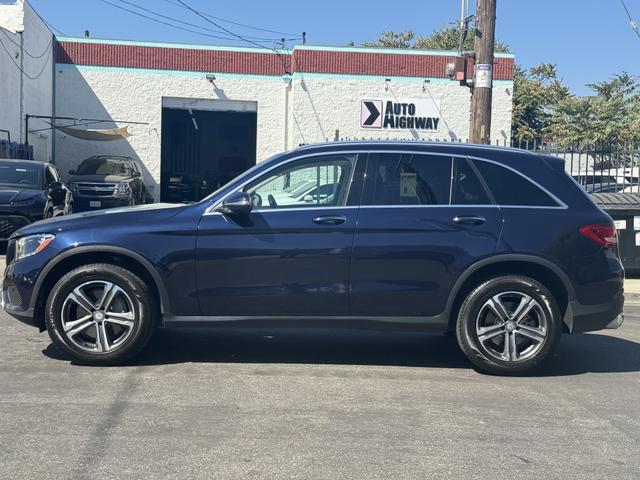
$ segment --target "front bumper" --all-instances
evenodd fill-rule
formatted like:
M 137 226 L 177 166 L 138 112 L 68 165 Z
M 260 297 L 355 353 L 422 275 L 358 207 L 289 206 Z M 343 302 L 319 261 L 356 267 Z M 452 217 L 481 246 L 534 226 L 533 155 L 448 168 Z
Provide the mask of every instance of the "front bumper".
M 74 199 L 74 210 L 78 212 L 94 210 L 99 210 L 111 208 L 125 207 L 131 205 L 131 199 L 129 196 L 125 197 L 116 197 L 112 196 L 106 197 L 86 197 L 76 196 Z M 90 202 L 100 202 L 100 207 L 93 207 Z
M 5 312 L 20 321 L 29 325 L 43 329 L 42 319 L 35 315 L 35 307 L 34 295 L 36 282 L 44 266 L 43 259 L 38 255 L 27 257 L 17 262 L 11 262 L 13 245 L 10 242 L 7 253 L 7 265 L 4 273 L 4 277 L 0 293 L 1 305 Z
M 571 333 L 581 333 L 600 330 L 610 328 L 619 328 L 622 324 L 624 320 L 623 312 L 624 302 L 624 293 L 622 289 L 609 302 L 592 305 L 584 305 L 577 301 L 571 301 L 568 306 L 565 316 L 565 324 Z

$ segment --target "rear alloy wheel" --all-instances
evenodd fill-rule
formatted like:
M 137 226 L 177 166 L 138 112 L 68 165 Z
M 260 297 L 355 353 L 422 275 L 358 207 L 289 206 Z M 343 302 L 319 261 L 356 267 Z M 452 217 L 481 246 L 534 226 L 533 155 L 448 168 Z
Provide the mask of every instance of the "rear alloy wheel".
M 131 272 L 120 267 L 107 264 L 96 264 L 80 267 L 70 272 L 59 280 L 51 291 L 46 308 L 46 323 L 49 334 L 55 345 L 73 360 L 84 364 L 107 365 L 122 363 L 140 351 L 150 338 L 155 326 L 155 306 L 152 294 L 141 280 Z
M 562 330 L 560 313 L 552 294 L 541 284 L 530 278 L 519 276 L 505 276 L 491 279 L 484 282 L 471 292 L 461 307 L 458 319 L 457 332 L 458 340 L 462 350 L 476 367 L 486 372 L 500 374 L 520 374 L 528 372 L 538 366 L 557 346 Z

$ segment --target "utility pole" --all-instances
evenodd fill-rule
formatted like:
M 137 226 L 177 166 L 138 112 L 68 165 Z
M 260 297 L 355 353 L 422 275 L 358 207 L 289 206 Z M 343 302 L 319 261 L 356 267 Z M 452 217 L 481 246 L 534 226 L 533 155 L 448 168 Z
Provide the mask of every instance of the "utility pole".
M 496 0 L 477 0 L 474 52 L 475 57 L 474 80 L 472 91 L 471 110 L 470 139 L 471 143 L 489 144 L 491 139 L 491 122 L 492 100 L 493 72 L 495 34 L 496 12 Z

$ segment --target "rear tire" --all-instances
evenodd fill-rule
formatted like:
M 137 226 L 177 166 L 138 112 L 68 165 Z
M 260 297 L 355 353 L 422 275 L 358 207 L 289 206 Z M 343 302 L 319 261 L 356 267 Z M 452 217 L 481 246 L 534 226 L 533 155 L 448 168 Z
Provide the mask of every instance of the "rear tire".
M 142 280 L 131 272 L 121 267 L 109 264 L 92 264 L 79 267 L 64 275 L 54 286 L 46 303 L 45 322 L 48 333 L 54 345 L 73 361 L 88 365 L 115 365 L 123 363 L 140 352 L 149 341 L 155 329 L 157 310 L 153 294 Z
M 511 275 L 492 278 L 485 281 L 471 291 L 463 303 L 458 314 L 456 333 L 460 347 L 467 357 L 478 370 L 491 374 L 510 375 L 526 374 L 537 368 L 551 355 L 558 345 L 562 332 L 562 319 L 556 300 L 548 289 L 534 279 L 522 276 Z

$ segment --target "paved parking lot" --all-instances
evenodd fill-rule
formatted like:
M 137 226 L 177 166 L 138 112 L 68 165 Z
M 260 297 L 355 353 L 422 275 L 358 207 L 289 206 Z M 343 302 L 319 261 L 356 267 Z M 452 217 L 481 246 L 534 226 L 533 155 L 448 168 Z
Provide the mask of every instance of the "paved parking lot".
M 443 336 L 330 330 L 161 330 L 140 360 L 121 368 L 79 367 L 61 358 L 46 336 L 0 313 L 0 478 L 147 478 L 234 478 L 316 478 L 391 479 L 408 478 L 505 479 L 526 478 L 599 479 L 638 478 L 640 434 L 640 308 L 629 307 L 625 324 L 621 330 L 565 337 L 552 364 L 534 377 L 505 378 L 482 375 L 473 371 L 453 341 Z

